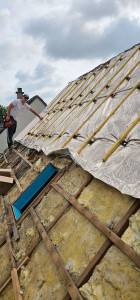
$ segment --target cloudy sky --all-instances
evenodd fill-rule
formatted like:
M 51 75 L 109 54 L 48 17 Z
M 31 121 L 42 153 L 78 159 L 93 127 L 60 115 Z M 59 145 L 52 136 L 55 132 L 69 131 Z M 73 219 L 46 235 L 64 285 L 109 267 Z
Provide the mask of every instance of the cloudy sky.
M 0 87 L 1 95 L 0 104 L 6 106 L 17 97 L 15 93 L 18 87 L 22 87 L 24 92 L 28 93 L 32 97 L 38 94 L 47 104 L 71 81 L 75 79 L 79 76 L 91 70 L 101 63 L 140 42 L 140 0 L 40 0 L 0 0 Z

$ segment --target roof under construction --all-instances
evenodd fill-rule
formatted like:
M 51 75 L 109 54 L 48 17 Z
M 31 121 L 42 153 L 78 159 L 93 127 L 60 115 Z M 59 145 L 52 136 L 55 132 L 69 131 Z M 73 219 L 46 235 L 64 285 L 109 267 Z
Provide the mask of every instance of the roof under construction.
M 140 117 L 139 113 L 140 91 L 140 43 L 129 50 L 122 53 L 115 57 L 74 81 L 69 83 L 61 93 L 46 107 L 42 113 L 44 117 L 43 122 L 36 119 L 17 137 L 17 141 L 30 148 L 33 148 L 39 151 L 42 150 L 47 155 L 51 153 L 61 153 L 67 152 L 82 168 L 90 173 L 95 177 L 116 188 L 123 193 L 136 197 L 140 197 L 140 187 L 139 183 L 140 173 L 139 146 Z
M 0 299 L 7 300 L 25 300 L 29 299 L 42 300 L 82 300 L 108 300 L 113 299 L 134 300 L 139 298 L 140 290 L 140 250 L 139 227 L 140 218 L 139 183 L 139 162 L 138 157 L 139 133 L 139 99 L 140 95 L 139 68 L 140 45 L 137 45 L 70 83 L 66 87 L 45 109 L 42 113 L 44 117 L 42 121 L 34 120 L 17 138 L 14 149 L 10 152 L 6 151 L 0 155 L 0 262 Z

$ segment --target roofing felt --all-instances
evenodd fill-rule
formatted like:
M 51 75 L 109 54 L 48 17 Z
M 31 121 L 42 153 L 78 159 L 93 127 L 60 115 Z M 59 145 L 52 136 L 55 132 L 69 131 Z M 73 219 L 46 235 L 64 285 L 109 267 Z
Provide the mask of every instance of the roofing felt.
M 123 193 L 138 198 L 140 197 L 140 187 L 139 183 L 140 175 L 139 145 L 140 139 L 140 113 L 139 115 L 140 102 L 140 43 L 132 48 L 120 54 L 86 74 L 71 82 L 55 98 L 42 112 L 43 120 L 39 122 L 37 118 L 28 125 L 16 139 L 18 141 L 27 147 L 37 149 L 38 151 L 42 150 L 47 155 L 51 153 L 63 154 L 67 153 L 72 156 L 75 161 L 95 177 L 116 188 Z

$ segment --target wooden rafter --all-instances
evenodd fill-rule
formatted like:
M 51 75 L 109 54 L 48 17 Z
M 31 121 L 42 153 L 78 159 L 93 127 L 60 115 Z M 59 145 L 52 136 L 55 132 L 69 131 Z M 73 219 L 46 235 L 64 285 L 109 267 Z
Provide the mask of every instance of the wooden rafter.
M 13 152 L 14 152 L 20 157 L 33 169 L 34 169 L 35 172 L 40 173 L 39 169 L 33 165 L 30 161 L 27 160 L 29 159 L 27 159 L 19 152 L 14 149 L 13 148 Z
M 8 198 L 5 197 L 6 207 L 7 207 L 10 218 L 10 220 L 12 227 L 13 234 L 15 241 L 18 241 L 20 239 L 17 227 L 14 216 L 10 203 Z
M 31 207 L 30 210 L 31 215 L 33 220 L 36 225 L 39 232 L 44 242 L 46 247 L 50 254 L 53 261 L 54 262 L 59 274 L 61 278 L 64 282 L 72 299 L 75 300 L 79 300 L 83 299 L 80 294 L 76 286 L 73 281 L 68 272 L 65 268 L 65 266 L 60 255 L 58 253 L 48 235 L 46 231 L 40 221 L 33 207 Z

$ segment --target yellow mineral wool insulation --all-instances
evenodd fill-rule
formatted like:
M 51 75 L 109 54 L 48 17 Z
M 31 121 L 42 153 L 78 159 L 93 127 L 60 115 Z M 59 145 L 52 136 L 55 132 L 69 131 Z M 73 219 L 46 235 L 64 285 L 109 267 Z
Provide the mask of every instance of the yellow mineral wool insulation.
M 63 157 L 55 156 L 57 157 L 52 157 L 51 164 L 52 162 L 53 166 L 61 170 L 62 169 L 69 164 L 67 163 L 70 163 L 71 159 L 68 157 Z M 50 157 L 51 159 L 51 156 Z
M 41 222 L 43 225 L 43 226 L 47 227 L 51 224 L 50 223 L 54 221 L 54 220 L 57 216 L 62 210 L 66 205 L 67 201 L 57 192 L 53 189 L 51 191 L 44 196 L 42 200 L 36 208 L 36 212 L 39 217 Z
M 56 247 L 62 258 L 65 264 L 66 268 L 70 273 L 74 281 L 78 277 L 88 264 L 100 248 L 106 239 L 104 235 L 97 229 L 84 217 L 73 207 L 67 211 L 50 231 L 49 235 L 53 243 Z
M 48 157 L 44 154 L 42 154 L 42 155 L 34 164 L 40 171 L 41 173 L 43 170 L 47 165 L 50 161 L 50 158 Z
M 90 184 L 86 187 L 85 188 L 78 199 L 78 202 L 86 208 L 93 214 L 94 214 L 98 217 L 100 221 L 104 223 L 111 229 L 112 229 L 117 225 L 120 220 L 125 214 L 135 200 L 135 199 L 130 196 L 126 195 L 122 195 L 119 191 L 112 187 L 106 184 L 99 180 L 94 178 Z
M 140 293 L 140 276 L 139 269 L 131 259 L 130 259 L 121 251 L 115 246 L 112 246 L 104 257 L 99 265 L 95 269 L 91 277 L 87 283 L 80 288 L 80 291 L 85 300 L 99 300 L 103 299 L 108 300 L 113 299 L 118 300 L 122 299 L 123 300 L 138 300 Z M 138 252 L 140 248 L 139 239 L 139 234 L 138 232 L 140 216 L 140 211 L 139 211 L 130 218 L 130 225 L 123 235 L 122 239 L 129 244 Z
M 108 251 L 104 258 L 103 258 L 101 262 L 95 269 L 89 281 L 84 285 L 80 289 L 80 291 L 85 300 L 102 300 L 100 299 L 109 300 L 113 299 L 118 300 L 138 300 L 140 293 L 140 276 L 139 271 L 135 269 L 135 264 L 122 252 L 116 247 L 112 246 Z
M 23 258 L 26 254 L 32 247 L 38 239 L 39 238 L 39 234 L 37 230 L 35 225 L 30 216 L 29 216 L 25 218 L 21 224 L 20 228 L 18 229 L 20 237 L 20 240 L 17 242 L 16 243 L 13 236 L 12 239 L 12 243 L 15 255 L 15 258 L 17 262 Z
M 91 176 L 88 172 L 84 171 L 81 167 L 74 164 L 72 164 L 68 170 L 64 175 L 63 178 L 62 176 L 58 182 L 58 183 L 63 189 L 72 195 L 75 195 L 81 187 Z
M 66 205 L 68 203 L 67 202 L 58 192 L 53 189 L 46 195 L 45 195 L 39 205 L 37 206 L 36 211 L 42 223 L 45 227 L 49 226 L 50 224 Z M 90 176 L 90 175 L 79 167 L 77 167 L 74 163 L 69 169 L 61 178 L 58 182 L 65 190 L 69 191 L 70 194 L 75 194 L 86 181 Z M 61 159 L 57 160 L 52 160 L 53 165 L 57 166 L 61 164 L 64 168 L 64 163 L 68 163 L 69 161 Z
M 122 237 L 124 241 L 128 244 L 140 255 L 140 209 L 139 209 L 136 214 L 131 216 L 129 220 L 130 224 L 129 222 L 129 226 L 128 228 L 123 235 L 123 237 Z
M 11 265 L 9 260 L 8 249 L 7 251 L 7 246 L 5 243 L 0 249 L 0 284 L 4 283 L 3 282 L 9 274 L 11 270 Z
M 9 284 L 3 291 L 0 295 L 0 299 L 3 300 L 15 300 L 15 298 L 13 288 L 12 282 L 10 283 Z
M 56 268 L 45 246 L 43 241 L 41 241 L 41 242 L 37 247 L 33 253 L 29 262 L 25 267 L 21 269 L 20 280 L 20 285 L 23 292 L 23 299 L 27 299 L 44 300 L 48 299 L 53 300 L 58 300 L 63 299 L 65 295 L 67 292 L 64 285 L 59 276 Z

